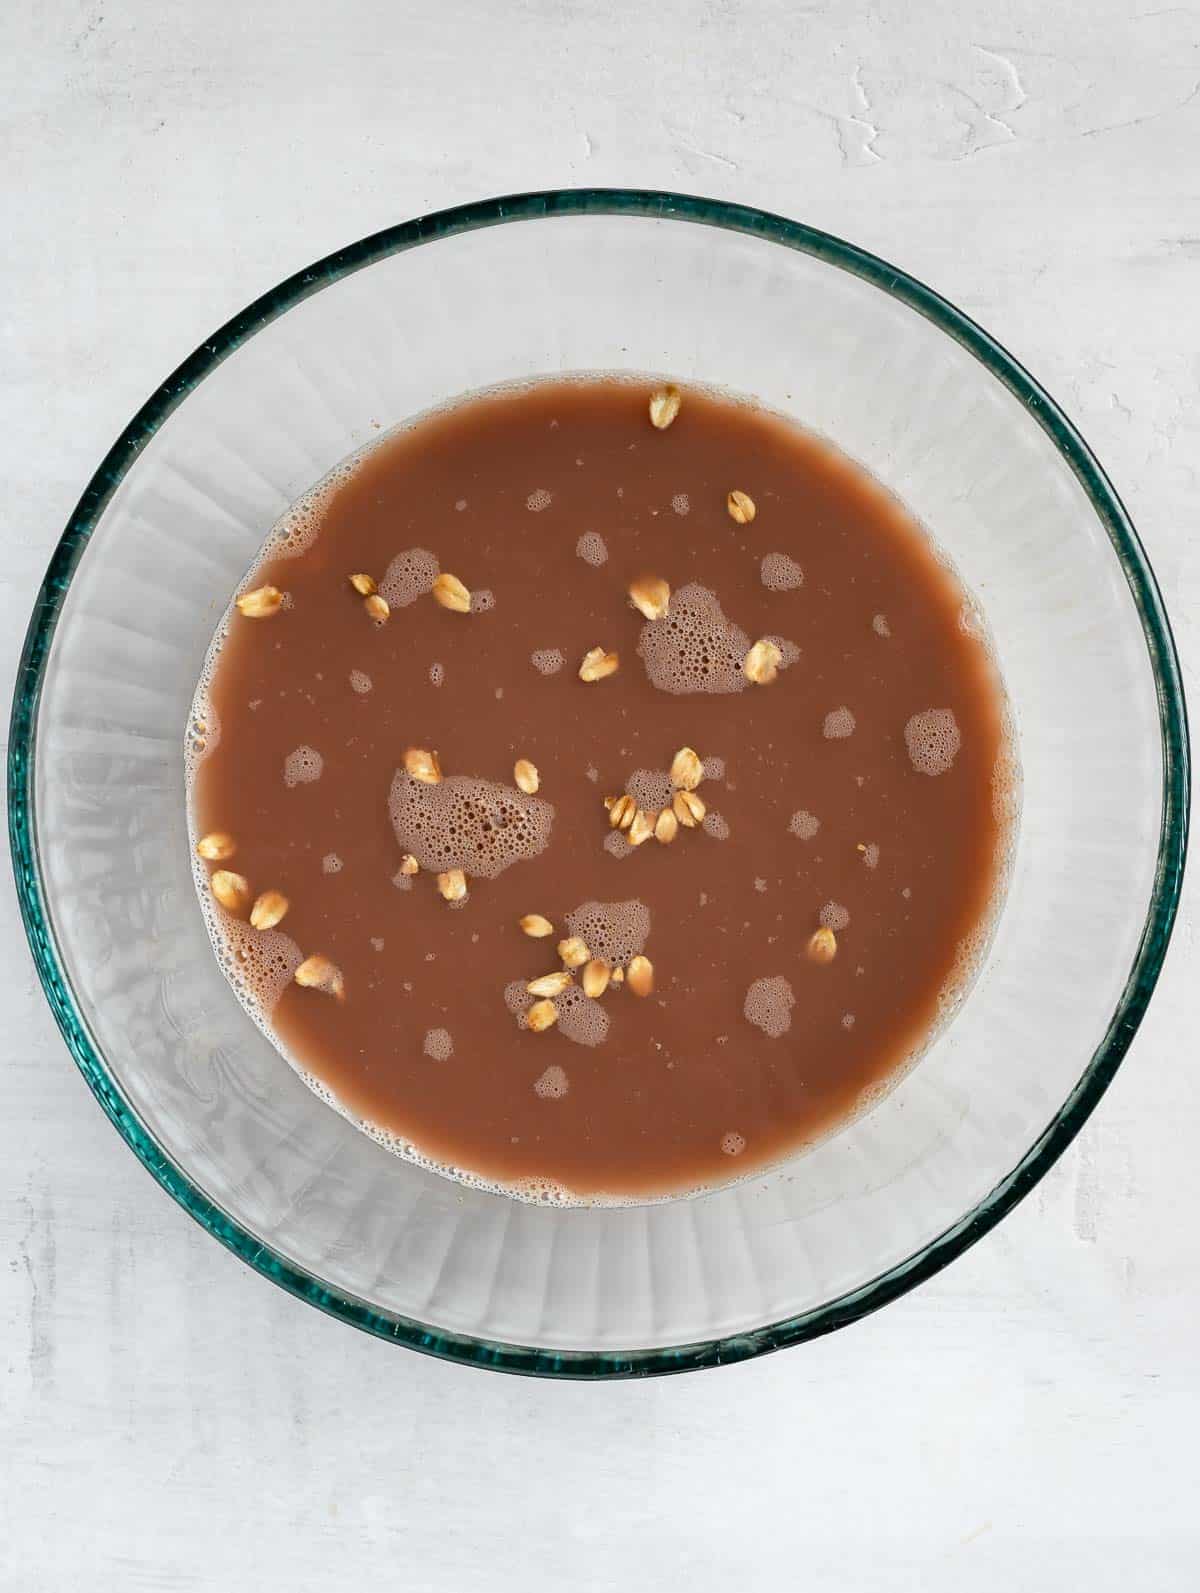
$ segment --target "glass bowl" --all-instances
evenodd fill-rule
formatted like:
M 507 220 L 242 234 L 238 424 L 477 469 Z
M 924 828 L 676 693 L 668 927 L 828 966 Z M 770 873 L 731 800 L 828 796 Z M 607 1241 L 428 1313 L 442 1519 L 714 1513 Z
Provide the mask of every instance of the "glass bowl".
M 561 1376 L 622 1376 L 698 1368 L 762 1353 L 842 1326 L 930 1276 L 994 1225 L 1051 1165 L 1094 1107 L 1130 1042 L 1153 989 L 1172 925 L 1184 858 L 1188 773 L 1185 708 L 1167 617 L 1137 536 L 1098 463 L 1055 403 L 990 337 L 930 290 L 865 252 L 802 225 L 734 205 L 667 194 L 577 190 L 494 200 L 409 222 L 358 243 L 279 285 L 207 341 L 147 402 L 93 476 L 57 548 L 33 614 L 16 691 L 9 768 L 10 819 L 18 892 L 39 975 L 72 1054 L 119 1132 L 165 1188 L 215 1236 L 268 1278 L 351 1324 L 419 1350 L 482 1366 Z M 532 1207 L 451 1183 L 376 1146 L 303 1085 L 241 1009 L 212 956 L 193 887 L 185 821 L 183 743 L 192 695 L 214 624 L 272 522 L 298 494 L 387 425 L 458 394 L 522 376 L 594 369 L 652 371 L 750 393 L 832 439 L 895 492 L 930 529 L 984 607 L 1012 704 L 1023 770 L 1023 808 L 1008 900 L 980 979 L 952 1024 L 885 1100 L 815 1148 L 770 1173 L 701 1197 L 625 1209 Z

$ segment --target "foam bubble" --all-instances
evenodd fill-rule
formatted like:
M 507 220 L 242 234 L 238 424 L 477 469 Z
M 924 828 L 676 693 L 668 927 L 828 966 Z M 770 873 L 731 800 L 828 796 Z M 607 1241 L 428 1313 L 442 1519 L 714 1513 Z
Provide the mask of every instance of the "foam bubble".
M 696 583 L 690 583 L 673 593 L 666 616 L 643 625 L 637 649 L 652 684 L 661 690 L 677 694 L 728 694 L 742 691 L 749 685 L 742 666 L 751 641 L 743 630 L 727 618 L 715 593 Z
M 954 715 L 950 709 L 930 709 L 914 715 L 907 721 L 904 731 L 905 741 L 911 762 L 917 772 L 930 776 L 936 776 L 946 772 L 951 768 L 961 747 L 961 734 Z
M 403 768 L 396 772 L 389 795 L 389 813 L 401 850 L 412 854 L 424 870 L 439 872 L 458 867 L 470 875 L 493 878 L 515 863 L 538 856 L 549 842 L 555 807 L 512 786 L 469 776 L 449 776 L 434 786 L 412 779 Z
M 544 488 L 537 488 L 529 494 L 526 500 L 526 506 L 530 511 L 535 513 L 540 512 L 549 507 L 553 500 L 552 492 Z
M 726 774 L 726 763 L 724 758 L 719 756 L 711 756 L 703 759 L 702 764 L 703 779 L 711 781 L 724 781 Z
M 880 856 L 880 848 L 878 844 L 873 842 L 865 845 L 862 853 L 863 861 L 866 867 L 873 869 L 877 867 Z
M 773 592 L 785 592 L 799 589 L 803 584 L 804 579 L 803 572 L 799 564 L 789 556 L 780 552 L 772 552 L 762 558 L 760 566 L 760 576 L 763 586 Z
M 371 677 L 361 670 L 356 669 L 351 671 L 349 679 L 352 689 L 357 693 L 361 695 L 368 693 L 373 689 L 373 682 Z
M 436 687 L 440 687 L 445 679 L 445 672 L 443 664 L 439 661 L 436 661 L 430 665 L 429 674 L 429 679 L 431 684 Z
M 428 1030 L 424 1038 L 423 1047 L 424 1054 L 437 1061 L 447 1061 L 454 1051 L 453 1040 L 448 1030 L 440 1027 Z
M 816 836 L 820 828 L 820 820 L 807 810 L 798 810 L 792 816 L 789 822 L 789 832 L 802 840 L 809 840 Z
M 410 891 L 413 887 L 413 877 L 398 869 L 392 877 L 391 883 L 398 889 L 404 891 Z
M 690 510 L 690 500 L 688 494 L 680 492 L 673 495 L 671 502 L 671 506 L 675 513 L 680 516 L 686 516 Z
M 491 589 L 481 588 L 471 591 L 470 612 L 473 614 L 491 611 L 495 606 L 495 595 Z
M 854 1027 L 855 1021 L 855 1015 L 852 1013 L 844 1013 L 841 1019 L 841 1026 L 848 1031 Z
M 432 552 L 418 547 L 401 551 L 391 561 L 379 585 L 379 590 L 391 609 L 404 608 L 429 592 L 440 571 L 438 560 Z
M 723 1136 L 721 1142 L 721 1149 L 724 1154 L 731 1156 L 738 1156 L 744 1151 L 746 1143 L 744 1136 L 735 1131 L 728 1131 Z
M 286 787 L 293 788 L 299 784 L 311 783 L 317 781 L 323 772 L 324 762 L 322 754 L 306 744 L 302 744 L 286 756 L 283 767 L 283 777 Z
M 556 1100 L 565 1097 L 569 1090 L 569 1080 L 565 1071 L 560 1065 L 551 1065 L 545 1069 L 535 1082 L 533 1087 L 536 1094 L 541 1098 Z
M 634 849 L 629 842 L 625 834 L 618 830 L 610 829 L 605 836 L 602 843 L 604 850 L 616 859 L 622 859 L 629 856 Z
M 580 535 L 576 545 L 576 553 L 585 562 L 594 567 L 599 567 L 607 562 L 608 552 L 606 544 L 602 536 L 593 530 Z
M 882 613 L 878 613 L 873 616 L 872 623 L 872 627 L 874 631 L 878 636 L 886 638 L 891 636 L 890 626 L 886 616 Z
M 795 999 L 791 983 L 781 975 L 756 979 L 748 988 L 743 1009 L 745 1018 L 771 1038 L 778 1038 L 790 1030 Z
M 713 810 L 708 810 L 702 823 L 703 831 L 714 839 L 721 840 L 729 839 L 730 831 L 730 826 L 722 814 Z
M 335 852 L 331 851 L 323 856 L 322 863 L 322 870 L 324 874 L 331 875 L 340 872 L 344 866 L 341 857 Z
M 544 676 L 550 676 L 559 672 L 565 663 L 564 656 L 560 650 L 555 648 L 536 649 L 530 656 L 530 660 L 534 668 Z
M 635 956 L 642 952 L 650 932 L 651 920 L 649 909 L 638 899 L 613 902 L 586 901 L 566 915 L 568 934 L 583 939 L 593 957 L 600 958 L 614 967 L 626 965 Z
M 637 806 L 649 812 L 661 810 L 671 804 L 674 789 L 668 772 L 638 768 L 626 781 L 625 792 L 632 797 Z
M 820 911 L 819 922 L 822 926 L 838 932 L 849 926 L 851 915 L 843 904 L 831 900 L 825 903 Z
M 843 706 L 826 713 L 823 725 L 823 734 L 826 739 L 844 739 L 852 735 L 856 728 L 856 718 L 848 707 Z

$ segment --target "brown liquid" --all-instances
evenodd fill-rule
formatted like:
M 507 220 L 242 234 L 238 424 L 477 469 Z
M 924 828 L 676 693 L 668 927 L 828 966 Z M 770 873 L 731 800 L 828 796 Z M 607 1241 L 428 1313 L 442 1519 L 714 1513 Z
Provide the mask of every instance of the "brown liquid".
M 289 606 L 269 620 L 231 619 L 211 688 L 221 736 L 193 780 L 197 833 L 220 828 L 237 836 L 236 870 L 290 898 L 282 931 L 342 969 L 346 1000 L 289 984 L 270 1017 L 281 1044 L 352 1112 L 440 1162 L 498 1182 L 542 1181 L 581 1194 L 636 1195 L 695 1188 L 773 1161 L 848 1116 L 919 1047 L 962 971 L 960 944 L 985 927 L 999 876 L 995 778 L 1003 748 L 1003 701 L 984 646 L 959 622 L 965 595 L 894 500 L 833 450 L 774 415 L 693 390 L 669 431 L 649 426 L 646 386 L 599 380 L 547 383 L 469 400 L 380 443 L 329 495 L 315 542 L 300 556 L 266 561 L 249 585 L 271 580 L 289 594 Z M 451 908 L 426 871 L 401 889 L 388 792 L 408 746 L 438 749 L 443 771 L 510 783 L 515 758 L 532 759 L 555 817 L 547 849 L 471 886 L 466 904 Z M 600 998 L 610 1026 L 601 1045 L 575 1044 L 560 1027 L 530 1033 L 505 1005 L 505 985 L 554 970 L 566 914 L 583 902 L 635 899 L 648 908 L 656 991 L 646 1000 L 621 987 Z M 708 588 L 747 637 L 787 637 L 801 654 L 773 683 L 722 695 L 669 693 L 652 686 L 637 647 L 644 623 L 625 593 L 644 572 Z M 698 789 L 716 822 L 614 858 L 605 806 L 636 769 L 665 770 L 684 744 L 725 766 Z M 376 627 L 346 580 L 355 570 L 381 576 L 395 554 L 424 547 L 470 587 L 495 593 L 490 611 L 453 614 L 424 594 Z M 906 745 L 905 724 L 928 709 L 950 709 L 962 740 L 951 768 L 935 777 L 916 770 Z M 763 978 L 777 997 L 773 1036 L 746 1019 L 747 989 Z M 620 671 L 592 685 L 576 677 L 582 655 L 594 645 L 619 650 Z M 832 904 L 839 953 L 824 966 L 805 953 L 826 904 Z M 761 561 L 783 553 L 804 571 L 798 589 L 768 590 Z M 284 762 L 302 744 L 322 754 L 320 779 L 286 785 Z M 725 509 L 733 486 L 755 499 L 757 518 L 741 527 Z M 517 920 L 536 911 L 555 922 L 554 939 L 527 939 Z M 591 564 L 576 548 L 588 531 L 603 538 L 607 561 Z M 543 675 L 530 655 L 558 648 L 566 664 Z

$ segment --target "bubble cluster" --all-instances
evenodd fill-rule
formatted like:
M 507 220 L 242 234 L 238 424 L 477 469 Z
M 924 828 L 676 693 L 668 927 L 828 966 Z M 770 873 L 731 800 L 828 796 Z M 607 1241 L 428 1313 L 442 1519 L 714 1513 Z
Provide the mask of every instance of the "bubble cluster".
M 569 913 L 566 919 L 569 934 L 583 940 L 593 957 L 602 959 L 614 967 L 626 965 L 635 956 L 641 953 L 650 934 L 651 918 L 649 910 L 639 899 L 612 902 L 586 901 Z
M 566 1038 L 580 1044 L 591 1047 L 601 1044 L 607 1037 L 609 1029 L 609 1016 L 601 1002 L 589 997 L 577 986 L 572 986 L 554 999 L 558 1015 L 558 1031 Z
M 558 649 L 554 648 L 538 649 L 531 653 L 530 660 L 534 668 L 544 676 L 550 676 L 559 672 L 562 668 L 565 661 L 563 653 Z
M 690 500 L 688 494 L 680 492 L 675 494 L 672 498 L 671 502 L 671 506 L 675 513 L 680 516 L 686 516 L 690 510 Z
M 728 694 L 742 691 L 749 685 L 742 666 L 751 641 L 742 629 L 727 618 L 715 593 L 696 583 L 689 583 L 672 594 L 668 612 L 660 619 L 647 622 L 642 628 L 637 650 L 652 684 L 661 690 L 677 694 Z
M 549 507 L 553 500 L 552 492 L 544 488 L 537 488 L 529 494 L 526 500 L 526 506 L 530 511 L 535 513 L 540 512 Z
M 627 779 L 625 791 L 639 807 L 651 813 L 671 805 L 673 788 L 669 772 L 660 770 L 638 769 Z
M 589 531 L 581 535 L 576 544 L 576 553 L 586 563 L 597 568 L 606 563 L 608 558 L 608 550 L 603 537 L 595 531 Z
M 845 739 L 852 735 L 856 728 L 856 718 L 848 707 L 843 706 L 826 713 L 823 724 L 823 734 L 826 739 Z
M 721 1149 L 724 1154 L 731 1156 L 738 1156 L 744 1151 L 746 1143 L 744 1136 L 735 1131 L 728 1131 L 723 1136 L 721 1142 Z
M 809 840 L 815 837 L 820 828 L 820 820 L 808 810 L 797 810 L 792 816 L 789 822 L 789 832 L 800 839 Z
M 760 576 L 763 586 L 774 592 L 786 592 L 798 589 L 803 585 L 804 577 L 803 572 L 799 564 L 789 556 L 780 552 L 767 553 L 762 559 L 760 566 Z
M 433 785 L 412 779 L 403 768 L 396 772 L 389 795 L 389 814 L 401 850 L 413 855 L 423 869 L 438 872 L 460 867 L 470 876 L 493 878 L 515 863 L 538 856 L 549 842 L 555 807 L 512 786 L 468 776 L 450 776 Z
M 790 1030 L 795 997 L 789 981 L 781 975 L 756 979 L 749 987 L 745 997 L 743 1011 L 747 1020 L 771 1038 L 779 1038 Z
M 877 867 L 880 856 L 880 846 L 873 842 L 865 845 L 862 854 L 863 860 L 866 867 L 873 869 Z
M 610 830 L 605 834 L 602 844 L 605 851 L 615 858 L 620 859 L 628 857 L 634 849 L 628 840 L 625 834 L 618 830 Z
M 307 744 L 302 744 L 286 756 L 283 767 L 283 781 L 288 788 L 293 788 L 299 784 L 313 783 L 320 778 L 324 767 L 323 755 Z
M 393 610 L 407 606 L 429 592 L 440 571 L 438 560 L 434 554 L 423 548 L 411 548 L 401 552 L 392 559 L 379 585 L 379 591 Z
M 373 682 L 371 677 L 361 670 L 356 669 L 351 671 L 349 679 L 352 689 L 357 693 L 361 695 L 368 693 L 373 689 Z
M 704 780 L 717 782 L 724 781 L 726 773 L 726 763 L 724 758 L 719 756 L 709 756 L 702 759 L 702 771 Z
M 953 712 L 948 709 L 930 709 L 914 715 L 907 721 L 904 731 L 905 741 L 911 762 L 917 772 L 930 776 L 942 775 L 951 768 L 961 747 L 961 734 Z
M 344 865 L 342 860 L 336 852 L 331 851 L 322 857 L 322 871 L 327 875 L 335 874 L 341 871 Z
M 891 636 L 890 626 L 886 616 L 882 613 L 878 613 L 873 616 L 872 623 L 872 627 L 875 633 L 881 637 L 886 638 Z
M 425 1055 L 437 1061 L 447 1061 L 453 1052 L 453 1040 L 448 1030 L 439 1027 L 428 1030 L 424 1038 L 423 1049 Z
M 569 1081 L 565 1070 L 559 1065 L 548 1066 L 533 1084 L 534 1092 L 543 1099 L 557 1100 L 566 1096 L 569 1090 Z
M 709 809 L 702 822 L 702 827 L 705 833 L 715 840 L 727 840 L 730 834 L 730 827 L 728 822 L 721 813 Z
M 495 596 L 493 590 L 486 588 L 471 590 L 470 611 L 473 614 L 488 612 L 495 608 Z
M 825 903 L 819 912 L 819 923 L 824 927 L 839 933 L 850 924 L 850 913 L 843 904 L 831 900 Z
M 527 992 L 526 981 L 518 979 L 509 982 L 504 988 L 503 997 L 506 1006 L 512 1015 L 519 1018 L 533 1005 L 535 998 Z

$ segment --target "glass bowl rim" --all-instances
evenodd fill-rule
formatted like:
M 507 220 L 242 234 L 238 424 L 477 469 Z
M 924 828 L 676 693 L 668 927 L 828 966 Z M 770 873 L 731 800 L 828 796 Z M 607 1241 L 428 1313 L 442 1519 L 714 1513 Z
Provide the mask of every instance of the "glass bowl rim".
M 737 203 L 666 192 L 618 188 L 553 190 L 498 197 L 443 210 L 385 228 L 323 258 L 265 293 L 213 334 L 151 395 L 114 443 L 84 490 L 49 563 L 27 630 L 14 692 L 8 764 L 9 832 L 20 911 L 40 982 L 69 1050 L 103 1109 L 135 1155 L 182 1208 L 243 1261 L 292 1294 L 369 1333 L 449 1361 L 525 1374 L 564 1378 L 604 1378 L 668 1374 L 742 1360 L 828 1333 L 878 1309 L 936 1273 L 987 1233 L 1043 1177 L 1078 1132 L 1112 1079 L 1140 1023 L 1158 978 L 1176 916 L 1187 846 L 1190 764 L 1186 706 L 1175 645 L 1155 577 L 1127 512 L 1088 445 L 1054 400 L 996 340 L 936 292 L 878 257 L 822 230 Z M 245 340 L 309 296 L 370 264 L 435 240 L 505 223 L 566 216 L 603 216 L 684 221 L 749 235 L 810 255 L 857 276 L 914 310 L 962 346 L 1017 398 L 1046 433 L 1081 485 L 1114 547 L 1140 618 L 1157 690 L 1163 765 L 1163 803 L 1153 888 L 1135 959 L 1103 1039 L 1057 1114 L 1016 1165 L 972 1210 L 904 1260 L 854 1290 L 793 1316 L 745 1333 L 676 1346 L 622 1351 L 558 1351 L 440 1331 L 414 1320 L 378 1312 L 360 1298 L 340 1292 L 272 1250 L 211 1201 L 163 1151 L 140 1122 L 88 1034 L 56 945 L 38 856 L 34 790 L 36 729 L 43 681 L 61 609 L 78 561 L 109 500 L 144 445 L 185 397 Z

